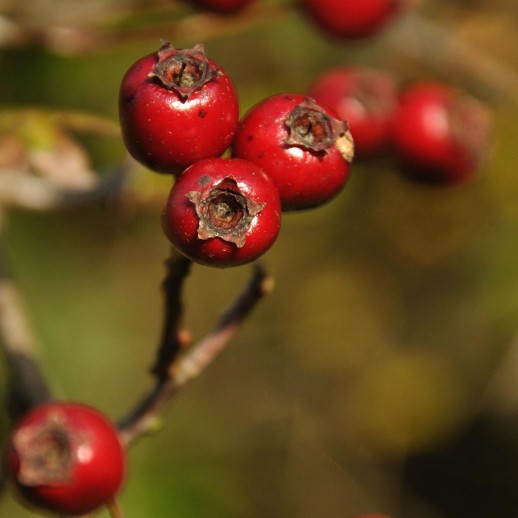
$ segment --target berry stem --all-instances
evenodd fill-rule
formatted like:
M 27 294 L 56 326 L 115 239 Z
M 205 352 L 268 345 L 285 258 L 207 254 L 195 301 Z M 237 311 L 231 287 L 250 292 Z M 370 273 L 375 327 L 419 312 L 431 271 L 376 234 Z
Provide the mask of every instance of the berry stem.
M 174 383 L 175 391 L 196 377 L 222 352 L 241 324 L 254 308 L 259 300 L 272 291 L 274 285 L 273 280 L 260 265 L 257 265 L 249 282 L 242 293 L 221 317 L 219 322 L 212 332 L 200 341 L 185 355 L 171 365 L 170 375 Z
M 178 354 L 182 344 L 182 333 L 179 328 L 183 308 L 179 302 L 181 294 L 176 292 L 181 289 L 189 268 L 182 260 L 172 257 L 168 264 L 169 270 L 164 284 L 166 307 L 166 313 L 163 336 L 168 337 L 159 348 L 156 367 L 152 370 L 157 377 L 155 385 L 141 398 L 130 412 L 118 424 L 122 442 L 127 445 L 156 428 L 159 416 L 168 401 L 186 384 L 201 374 L 227 346 L 241 324 L 264 296 L 269 294 L 273 288 L 273 278 L 260 266 L 256 266 L 248 283 L 241 293 L 222 316 L 212 331 L 182 354 Z M 169 345 L 164 345 L 168 340 L 172 340 Z
M 124 518 L 123 515 L 122 510 L 116 501 L 115 500 L 107 504 L 107 508 L 109 512 L 111 518 Z
M 164 320 L 163 324 L 161 341 L 157 353 L 152 372 L 156 375 L 158 380 L 167 380 L 169 377 L 168 371 L 170 365 L 174 360 L 183 346 L 185 346 L 185 339 L 186 333 L 182 331 L 181 326 L 184 309 L 182 298 L 184 283 L 191 269 L 191 261 L 178 253 L 173 249 L 170 257 L 166 263 L 167 273 L 164 281 L 162 287 L 165 299 Z

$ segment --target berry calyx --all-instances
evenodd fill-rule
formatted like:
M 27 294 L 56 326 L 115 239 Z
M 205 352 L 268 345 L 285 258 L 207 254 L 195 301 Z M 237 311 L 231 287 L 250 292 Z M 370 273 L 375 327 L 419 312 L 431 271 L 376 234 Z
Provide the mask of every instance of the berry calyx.
M 80 515 L 91 512 L 103 505 L 112 502 L 123 481 L 125 469 L 125 455 L 116 430 L 105 416 L 91 407 L 75 403 L 56 402 L 38 406 L 28 413 L 15 425 L 8 438 L 4 452 L 4 462 L 7 475 L 14 484 L 24 501 L 39 508 L 61 514 Z
M 199 44 L 189 49 L 177 49 L 167 42 L 162 42 L 160 49 L 156 52 L 138 60 L 126 73 L 122 81 L 119 96 L 119 112 L 122 134 L 127 149 L 134 158 L 154 171 L 175 174 L 200 159 L 220 156 L 230 144 L 236 131 L 239 115 L 239 104 L 236 90 L 228 74 L 217 64 L 206 56 L 203 45 Z
M 196 190 L 188 192 L 186 196 L 193 204 L 199 219 L 198 232 L 198 238 L 203 240 L 218 237 L 241 248 L 245 245 L 246 234 L 254 218 L 264 209 L 266 202 L 258 203 L 242 194 L 236 182 L 232 177 L 227 177 L 209 190 L 202 191 Z
M 171 190 L 162 218 L 164 232 L 172 244 L 182 253 L 198 263 L 220 267 L 229 267 L 251 262 L 266 252 L 275 241 L 280 230 L 280 217 L 281 211 L 279 195 L 274 184 L 258 165 L 244 160 L 227 158 L 215 158 L 200 161 L 187 168 L 177 179 Z
M 328 114 L 312 99 L 306 98 L 289 113 L 285 121 L 289 134 L 285 141 L 286 145 L 297 145 L 316 152 L 322 151 L 326 152 L 336 143 L 346 135 L 348 126 L 344 122 L 333 117 Z M 343 158 L 350 161 L 353 157 L 348 155 Z
M 209 60 L 206 56 L 203 45 L 197 44 L 193 49 L 178 50 L 168 43 L 164 41 L 157 54 L 158 58 L 157 62 L 147 76 L 151 78 L 156 77 L 161 84 L 167 89 L 173 90 L 179 94 L 182 99 L 186 99 L 194 92 L 221 73 L 219 69 L 210 66 Z
M 354 153 L 354 144 L 346 122 L 340 119 L 336 113 L 310 97 L 299 94 L 278 94 L 264 100 L 251 108 L 241 121 L 232 146 L 232 155 L 237 158 L 253 161 L 263 168 L 278 187 L 283 211 L 304 209 L 317 206 L 329 200 L 339 192 L 348 178 L 350 166 Z
M 342 120 L 347 120 L 351 132 L 354 136 L 356 158 L 368 158 L 382 155 L 388 151 L 391 139 L 392 123 L 398 101 L 398 91 L 395 81 L 390 74 L 383 71 L 369 68 L 339 67 L 325 72 L 314 80 L 308 91 L 309 95 L 333 109 Z
M 410 178 L 429 183 L 448 185 L 461 183 L 471 178 L 487 155 L 489 145 L 490 117 L 486 107 L 469 95 L 442 84 L 429 82 L 416 84 L 409 87 L 402 93 L 393 126 L 393 150 L 401 171 Z

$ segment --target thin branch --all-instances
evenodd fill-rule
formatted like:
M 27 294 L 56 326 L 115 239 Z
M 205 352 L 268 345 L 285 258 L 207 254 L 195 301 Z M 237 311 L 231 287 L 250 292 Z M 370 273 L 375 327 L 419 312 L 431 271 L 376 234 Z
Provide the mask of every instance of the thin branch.
M 70 189 L 64 188 L 51 181 L 14 170 L 6 169 L 0 169 L 0 205 L 6 207 L 16 207 L 36 211 L 43 211 L 75 207 L 87 205 L 110 197 L 119 194 L 128 181 L 130 173 L 134 166 L 133 162 L 125 160 L 108 176 L 99 180 L 92 189 Z
M 176 358 L 170 365 L 168 371 L 168 377 L 158 379 L 154 386 L 137 404 L 127 417 L 121 420 L 119 424 L 120 435 L 123 442 L 129 444 L 138 438 L 156 428 L 160 415 L 168 401 L 186 384 L 201 374 L 227 346 L 241 324 L 264 296 L 269 294 L 273 288 L 273 280 L 261 266 L 256 266 L 249 282 L 241 294 L 221 317 L 215 328 L 204 338 Z
M 183 304 L 182 299 L 183 289 L 183 285 L 190 271 L 191 265 L 191 261 L 178 253 L 173 249 L 171 255 L 166 264 L 167 270 L 167 274 L 163 284 L 163 289 L 165 300 L 164 322 L 162 332 L 161 342 L 157 352 L 155 363 L 152 370 L 159 380 L 167 379 L 169 376 L 169 367 L 178 354 L 182 347 L 186 345 L 184 339 L 185 334 L 182 331 Z
M 119 11 L 113 10 L 95 17 L 81 17 L 74 13 L 73 19 L 63 20 L 58 24 L 46 20 L 41 25 L 27 24 L 0 15 L 0 47 L 12 47 L 42 46 L 55 53 L 71 55 L 89 53 L 115 45 L 142 40 L 155 39 L 167 33 L 169 39 L 192 41 L 196 44 L 201 35 L 204 42 L 225 35 L 242 32 L 260 23 L 267 23 L 294 11 L 290 5 L 263 5 L 257 4 L 238 14 L 231 16 L 223 16 L 207 12 L 198 12 L 182 8 L 174 4 L 158 8 L 150 6 L 138 11 L 128 10 L 123 6 Z
M 215 329 L 199 342 L 185 355 L 171 365 L 170 374 L 173 387 L 176 392 L 184 385 L 195 378 L 222 352 L 236 332 L 243 321 L 251 312 L 259 301 L 273 290 L 274 284 L 273 279 L 260 265 L 256 265 L 253 275 L 245 289 L 230 308 L 224 313 Z
M 424 16 L 416 9 L 408 12 L 387 38 L 387 43 L 396 48 L 398 52 L 408 55 L 438 70 L 459 73 L 463 75 L 481 90 L 480 94 L 489 97 L 491 101 L 500 100 L 504 102 L 508 101 L 518 106 L 518 71 L 456 34 L 454 28 L 445 26 Z
M 51 399 L 51 392 L 36 360 L 38 344 L 32 332 L 17 289 L 9 273 L 3 248 L 0 245 L 0 341 L 3 347 L 9 375 L 9 393 L 7 405 L 7 412 L 10 419 L 14 420 L 34 406 Z
M 122 510 L 116 501 L 111 501 L 107 506 L 109 513 L 111 518 L 123 518 L 123 515 Z
M 164 23 L 163 20 L 168 18 L 162 17 L 160 22 L 148 26 L 132 27 L 121 25 L 112 28 L 104 37 L 99 38 L 99 42 L 103 41 L 103 45 L 117 45 L 138 40 L 147 40 L 155 38 L 157 34 L 167 34 L 170 41 L 188 41 L 192 43 L 206 42 L 224 36 L 243 33 L 262 24 L 270 23 L 294 12 L 291 5 L 274 4 L 268 5 L 259 3 L 238 14 L 231 16 L 223 16 L 208 12 L 194 13 L 175 19 L 173 23 Z

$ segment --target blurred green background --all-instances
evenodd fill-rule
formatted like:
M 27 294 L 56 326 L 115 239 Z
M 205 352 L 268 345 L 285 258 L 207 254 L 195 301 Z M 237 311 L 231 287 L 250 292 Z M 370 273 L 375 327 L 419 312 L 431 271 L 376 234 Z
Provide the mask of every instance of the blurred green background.
M 117 120 L 117 95 L 122 74 L 136 59 L 157 49 L 161 37 L 181 48 L 205 41 L 207 53 L 232 74 L 244 110 L 267 95 L 285 91 L 303 91 L 318 73 L 339 64 L 366 64 L 391 70 L 401 83 L 422 78 L 445 80 L 483 98 L 494 111 L 493 146 L 485 166 L 471 183 L 458 189 L 415 185 L 402 177 L 389 159 L 355 164 L 348 186 L 336 200 L 317 210 L 285 216 L 279 240 L 262 261 L 277 280 L 275 290 L 250 317 L 223 356 L 173 400 L 158 435 L 140 441 L 130 452 L 130 470 L 121 501 L 125 518 L 351 517 L 360 512 L 385 512 L 400 517 L 518 517 L 518 417 L 515 356 L 518 307 L 518 216 L 517 90 L 512 91 L 516 70 L 517 4 L 503 0 L 415 2 L 419 15 L 443 28 L 445 34 L 483 56 L 472 69 L 463 62 L 455 66 L 456 44 L 449 55 L 422 56 L 408 38 L 421 35 L 412 15 L 399 20 L 376 38 L 353 43 L 329 41 L 285 2 L 260 2 L 257 21 L 249 13 L 234 21 L 201 17 L 191 8 L 177 2 L 43 0 L 23 2 L 0 1 L 0 26 L 10 20 L 30 29 L 23 44 L 4 44 L 0 51 L 0 102 L 4 111 L 27 106 L 78 110 Z M 9 260 L 40 343 L 41 364 L 60 397 L 91 403 L 118 419 L 152 383 L 148 372 L 159 337 L 162 306 L 160 288 L 169 247 L 160 227 L 160 214 L 171 180 L 141 169 L 135 179 L 137 202 L 42 213 L 14 210 L 5 215 L 5 235 Z M 245 282 L 251 270 L 247 266 L 223 271 L 195 265 L 186 287 L 186 322 L 196 339 L 203 336 Z M 82 138 L 96 170 L 105 175 L 125 154 L 120 138 Z M 33 516 L 6 494 L 0 502 L 0 517 L 23 518 Z M 502 63 L 506 84 L 484 69 L 485 61 Z M 63 27 L 86 29 L 84 49 Z M 440 42 L 426 41 L 426 48 L 442 48 Z M 44 26 L 48 38 L 34 36 Z

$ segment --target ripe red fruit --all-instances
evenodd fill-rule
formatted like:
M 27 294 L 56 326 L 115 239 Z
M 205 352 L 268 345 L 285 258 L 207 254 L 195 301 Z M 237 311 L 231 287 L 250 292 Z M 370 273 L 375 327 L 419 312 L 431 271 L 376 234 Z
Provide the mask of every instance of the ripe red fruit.
M 203 158 L 220 156 L 231 143 L 239 119 L 239 106 L 236 90 L 228 74 L 213 61 L 207 58 L 202 45 L 197 45 L 191 49 L 177 49 L 164 41 L 159 51 L 138 60 L 126 73 L 121 84 L 119 100 L 119 110 L 122 133 L 127 149 L 134 158 L 151 169 L 160 172 L 173 173 Z
M 437 83 L 420 83 L 410 87 L 402 94 L 399 107 L 394 120 L 393 133 L 393 147 L 396 158 L 402 171 L 411 177 L 425 182 L 443 184 L 454 184 L 462 182 L 470 178 L 479 166 L 488 151 L 490 119 L 487 109 L 475 99 L 448 86 Z
M 391 127 L 398 100 L 398 92 L 396 84 L 392 76 L 384 71 L 367 68 L 340 67 L 325 72 L 316 79 L 307 92 L 318 101 L 327 105 L 333 109 L 342 120 L 347 120 L 351 132 L 354 137 L 355 151 L 355 157 L 363 158 L 381 155 L 388 149 L 391 136 Z
M 229 14 L 237 12 L 244 8 L 255 0 L 188 0 L 191 4 L 222 14 Z
M 318 103 L 311 98 L 300 94 L 278 94 L 264 100 L 251 108 L 241 121 L 233 143 L 232 152 L 234 157 L 252 161 L 261 166 L 278 187 L 283 210 L 298 210 L 317 206 L 329 200 L 339 192 L 347 180 L 353 155 L 353 141 L 346 122 L 339 120 L 338 115 L 328 108 Z
M 253 261 L 269 249 L 276 239 L 280 229 L 281 206 L 278 192 L 274 184 L 258 165 L 244 160 L 228 158 L 215 158 L 200 161 L 187 168 L 177 179 L 171 190 L 162 218 L 164 232 L 173 245 L 182 253 L 196 262 L 211 266 L 224 267 L 235 266 Z
M 357 39 L 373 35 L 384 27 L 403 6 L 404 0 L 301 0 L 303 10 L 316 25 L 327 34 L 347 39 Z
M 115 429 L 105 416 L 93 408 L 78 403 L 53 402 L 36 407 L 28 413 L 15 425 L 8 438 L 4 452 L 6 475 L 11 479 L 25 501 L 35 506 L 58 514 L 79 515 L 89 513 L 113 500 L 122 483 L 125 470 L 125 455 Z

